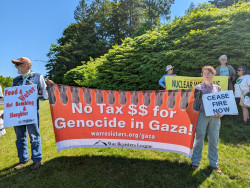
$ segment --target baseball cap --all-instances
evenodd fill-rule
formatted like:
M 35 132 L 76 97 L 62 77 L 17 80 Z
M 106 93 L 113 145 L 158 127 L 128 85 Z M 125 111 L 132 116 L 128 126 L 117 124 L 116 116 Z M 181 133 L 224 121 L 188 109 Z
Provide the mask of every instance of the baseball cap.
M 13 64 L 18 63 L 24 63 L 31 67 L 32 65 L 32 64 L 29 58 L 25 57 L 21 57 L 15 60 L 11 60 Z

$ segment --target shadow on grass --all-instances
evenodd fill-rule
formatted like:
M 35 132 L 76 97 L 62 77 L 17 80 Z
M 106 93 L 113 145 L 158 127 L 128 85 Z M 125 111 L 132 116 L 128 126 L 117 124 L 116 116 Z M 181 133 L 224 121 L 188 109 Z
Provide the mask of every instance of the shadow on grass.
M 250 127 L 250 125 L 247 126 L 242 124 L 242 111 L 238 106 L 239 114 L 238 116 L 228 116 L 222 117 L 221 122 L 220 137 L 221 141 L 225 143 L 238 144 L 242 144 L 249 143 Z
M 0 183 L 0 187 L 4 187 L 14 185 L 18 187 L 34 186 L 37 187 L 196 187 L 200 185 L 209 177 L 213 170 L 209 167 L 194 172 L 191 168 L 189 164 L 185 163 L 155 160 L 131 159 L 123 157 L 97 156 L 79 156 L 75 157 L 61 157 L 53 159 L 45 163 L 41 168 L 34 171 L 29 170 L 29 165 L 18 171 L 10 171 L 9 168 L 1 170 Z

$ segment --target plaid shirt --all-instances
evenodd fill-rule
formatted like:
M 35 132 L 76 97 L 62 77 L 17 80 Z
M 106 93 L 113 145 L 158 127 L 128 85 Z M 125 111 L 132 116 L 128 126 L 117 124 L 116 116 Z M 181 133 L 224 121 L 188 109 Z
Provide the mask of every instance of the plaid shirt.
M 195 89 L 201 90 L 203 93 L 204 94 L 214 93 L 219 92 L 221 91 L 221 87 L 219 85 L 213 84 L 210 86 L 206 85 L 205 82 L 202 83 L 195 86 Z M 204 110 L 203 100 L 200 107 L 200 111 L 201 110 L 205 111 Z

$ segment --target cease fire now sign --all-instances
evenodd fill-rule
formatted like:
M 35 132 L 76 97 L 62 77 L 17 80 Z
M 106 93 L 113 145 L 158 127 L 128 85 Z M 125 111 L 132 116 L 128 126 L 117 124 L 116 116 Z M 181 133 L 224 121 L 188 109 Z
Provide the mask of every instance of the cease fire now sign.
M 227 115 L 225 114 L 232 115 L 238 115 L 238 111 L 234 95 L 232 90 L 230 90 L 228 91 L 221 92 L 206 94 L 205 93 L 202 97 L 204 107 L 206 116 L 212 116 L 218 113 L 222 115 Z

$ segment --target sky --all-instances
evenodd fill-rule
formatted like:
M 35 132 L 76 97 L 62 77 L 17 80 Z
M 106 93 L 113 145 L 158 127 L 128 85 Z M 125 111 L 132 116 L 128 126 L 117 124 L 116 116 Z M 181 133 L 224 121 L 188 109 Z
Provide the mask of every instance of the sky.
M 6 77 L 14 77 L 18 75 L 17 70 L 11 62 L 12 59 L 16 59 L 20 57 L 28 57 L 33 64 L 32 67 L 32 71 L 39 73 L 45 76 L 47 71 L 46 70 L 45 65 L 48 60 L 46 55 L 49 51 L 51 44 L 55 44 L 58 38 L 62 37 L 63 30 L 70 24 L 75 22 L 74 17 L 74 11 L 80 0 L 0 0 L 0 74 Z M 207 2 L 207 0 L 175 0 L 175 4 L 171 8 L 171 18 L 183 16 L 192 1 L 196 5 L 199 3 Z

